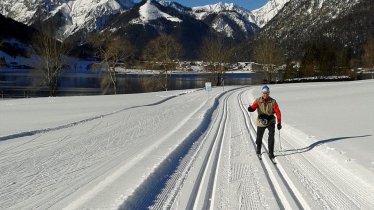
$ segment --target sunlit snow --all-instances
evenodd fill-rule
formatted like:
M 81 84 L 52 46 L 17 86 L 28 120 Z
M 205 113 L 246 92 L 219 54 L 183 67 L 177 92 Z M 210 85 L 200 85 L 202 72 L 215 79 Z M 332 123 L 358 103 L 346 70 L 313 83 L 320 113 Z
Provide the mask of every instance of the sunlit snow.
M 276 99 L 282 112 L 283 130 L 276 132 L 275 152 L 277 165 L 269 164 L 264 147 L 263 162 L 259 161 L 255 154 L 254 141 L 255 130 L 251 124 L 257 113 L 248 113 L 247 108 L 260 94 L 260 86 L 232 87 L 216 87 L 210 92 L 200 89 L 122 95 L 8 99 L 0 100 L 0 209 L 143 209 L 149 206 L 158 208 L 189 209 L 193 207 L 200 209 L 209 206 L 213 209 L 276 209 L 284 207 L 312 209 L 374 209 L 374 160 L 372 154 L 374 147 L 373 134 L 374 80 L 348 82 L 270 85 L 271 96 Z M 277 171 L 282 172 L 282 180 Z M 285 180 L 288 186 L 282 185 Z

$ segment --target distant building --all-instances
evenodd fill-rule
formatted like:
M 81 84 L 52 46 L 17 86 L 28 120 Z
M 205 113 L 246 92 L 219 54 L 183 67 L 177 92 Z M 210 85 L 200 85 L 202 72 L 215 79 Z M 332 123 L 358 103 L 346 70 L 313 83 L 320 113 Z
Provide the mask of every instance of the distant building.
M 234 69 L 239 70 L 247 71 L 252 72 L 257 72 L 264 71 L 264 66 L 261 64 L 260 64 L 253 62 L 239 62 L 234 65 Z

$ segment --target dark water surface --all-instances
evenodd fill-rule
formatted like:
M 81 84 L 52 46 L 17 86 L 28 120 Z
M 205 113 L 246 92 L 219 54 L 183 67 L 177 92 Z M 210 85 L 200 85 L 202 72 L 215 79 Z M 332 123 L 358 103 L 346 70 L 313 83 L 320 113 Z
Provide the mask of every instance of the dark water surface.
M 109 86 L 110 82 L 106 78 L 103 72 L 99 71 L 65 71 L 59 79 L 57 95 L 61 96 L 84 95 L 113 94 L 113 87 Z M 34 73 L 30 70 L 16 69 L 0 70 L 0 97 L 9 98 L 48 96 L 48 88 L 42 85 L 42 76 Z M 117 93 L 122 94 L 138 93 L 163 90 L 159 82 L 165 78 L 154 74 L 139 74 L 119 73 L 117 77 L 118 78 Z M 216 83 L 216 78 L 213 74 L 207 73 L 176 73 L 169 76 L 168 90 L 192 89 L 205 87 L 205 82 L 211 82 L 214 87 Z M 258 73 L 224 73 L 224 85 L 249 85 L 261 83 L 265 75 Z

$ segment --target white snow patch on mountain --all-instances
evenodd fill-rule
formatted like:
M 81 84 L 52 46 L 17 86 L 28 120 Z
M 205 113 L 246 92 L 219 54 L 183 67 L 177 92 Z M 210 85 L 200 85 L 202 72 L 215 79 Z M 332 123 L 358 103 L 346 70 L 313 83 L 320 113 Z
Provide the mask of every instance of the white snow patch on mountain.
M 255 18 L 253 14 L 249 11 L 239 7 L 232 3 L 224 3 L 220 2 L 220 3 L 202 6 L 192 7 L 192 13 L 195 17 L 195 18 L 199 20 L 203 20 L 210 15 L 218 15 L 213 22 L 212 26 L 216 31 L 224 34 L 228 37 L 234 37 L 234 30 L 230 24 L 224 19 L 227 18 L 234 22 L 240 27 L 242 31 L 248 33 L 256 30 L 252 26 L 253 23 L 255 23 Z
M 237 12 L 237 13 L 242 15 L 248 19 L 248 21 L 253 23 L 255 22 L 253 14 L 251 12 L 239 7 L 232 3 L 224 3 L 220 2 L 216 4 L 207 5 L 203 6 L 192 7 L 192 10 L 194 14 L 197 19 L 201 20 L 207 17 L 208 15 L 216 13 L 231 12 Z
M 216 31 L 221 33 L 225 33 L 227 37 L 233 37 L 234 33 L 234 30 L 227 24 L 221 19 L 217 19 L 216 22 L 215 20 L 212 26 Z
M 4 16 L 9 17 L 9 16 L 16 20 L 16 21 L 24 23 L 28 23 L 30 19 L 34 16 L 35 12 L 35 10 L 29 10 L 29 8 L 25 6 L 25 4 L 21 2 L 8 2 L 8 4 L 5 2 L 4 1 L 5 6 L 3 7 L 1 12 Z M 15 13 L 20 15 L 18 16 L 19 15 L 15 16 L 13 14 Z
M 155 20 L 160 18 L 164 18 L 170 21 L 175 22 L 181 22 L 183 21 L 176 17 L 174 17 L 161 11 L 154 5 L 152 3 L 150 0 L 148 0 L 144 5 L 140 7 L 139 11 L 140 15 L 140 19 L 145 23 L 150 22 L 148 21 Z
M 121 4 L 114 0 L 102 0 L 94 2 L 86 0 L 77 0 L 75 1 L 71 1 L 62 5 L 52 12 L 52 16 L 53 15 L 58 12 L 62 12 L 66 18 L 66 20 L 68 23 L 63 30 L 63 37 L 66 37 L 78 30 L 84 28 L 88 29 L 90 31 L 100 27 L 99 23 L 96 19 L 103 17 L 120 12 L 123 8 Z
M 234 9 L 234 4 L 232 3 L 221 3 L 220 1 L 220 3 L 208 5 L 202 6 L 192 7 L 192 11 L 194 12 L 196 18 L 200 20 L 204 19 L 205 18 L 209 15 L 213 13 L 218 13 L 224 11 L 229 11 Z
M 252 11 L 255 17 L 255 22 L 258 26 L 262 28 L 264 26 L 283 8 L 286 3 L 290 1 L 291 0 L 270 0 L 269 2 L 262 7 L 258 9 Z

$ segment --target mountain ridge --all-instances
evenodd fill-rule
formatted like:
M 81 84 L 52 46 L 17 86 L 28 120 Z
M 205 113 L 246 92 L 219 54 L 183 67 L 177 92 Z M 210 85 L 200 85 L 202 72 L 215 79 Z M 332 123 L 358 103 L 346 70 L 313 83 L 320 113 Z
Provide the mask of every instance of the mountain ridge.
M 28 25 L 34 25 L 48 20 L 58 23 L 55 36 L 60 39 L 65 39 L 73 35 L 78 31 L 85 31 L 89 33 L 95 30 L 100 30 L 106 27 L 111 16 L 119 14 L 127 10 L 133 9 L 136 4 L 131 0 L 96 0 L 92 1 L 86 0 L 52 0 L 48 1 L 40 0 L 36 0 L 33 5 L 25 0 L 3 0 L 0 4 L 0 12 L 5 16 Z M 228 4 L 220 3 L 191 8 L 186 7 L 175 2 L 167 1 L 159 1 L 158 3 L 166 7 L 172 7 L 182 13 L 188 13 L 199 20 L 204 21 L 211 27 L 218 32 L 228 37 L 236 38 L 246 36 L 245 34 L 251 34 L 255 33 L 258 27 L 251 12 L 232 4 Z M 240 30 L 241 35 L 235 37 L 234 30 Z M 210 18 L 206 21 L 209 15 L 214 15 L 216 18 Z M 201 12 L 205 13 L 205 17 L 201 17 Z
M 161 33 L 170 34 L 183 44 L 190 57 L 196 57 L 196 50 L 206 36 L 222 37 L 232 40 L 237 43 L 246 42 L 251 45 L 253 38 L 259 37 L 273 38 L 277 40 L 286 51 L 289 58 L 293 59 L 302 56 L 305 45 L 309 42 L 319 42 L 319 40 L 328 40 L 341 46 L 351 48 L 355 54 L 360 55 L 362 44 L 373 35 L 373 7 L 372 0 L 271 0 L 261 8 L 251 11 L 246 10 L 231 3 L 220 3 L 189 8 L 175 2 L 167 1 L 144 0 L 136 4 L 131 0 L 51 0 L 47 1 L 41 0 L 36 0 L 32 3 L 26 4 L 27 0 L 3 0 L 0 4 L 0 13 L 7 17 L 15 17 L 18 13 L 23 15 L 16 18 L 12 18 L 34 27 L 49 23 L 55 27 L 55 37 L 61 40 L 71 41 L 79 45 L 84 44 L 85 38 L 93 32 L 108 30 L 131 41 L 139 48 L 144 47 L 146 43 Z
M 329 43 L 334 42 L 342 47 L 351 47 L 355 53 L 359 55 L 360 47 L 368 37 L 373 36 L 373 6 L 369 0 L 342 0 L 290 0 L 278 14 L 263 28 L 259 34 L 260 37 L 271 37 L 275 39 L 290 53 L 292 58 L 297 54 L 301 55 L 303 47 L 308 42 L 317 42 L 320 40 L 330 40 Z

